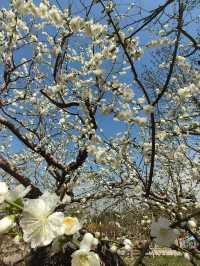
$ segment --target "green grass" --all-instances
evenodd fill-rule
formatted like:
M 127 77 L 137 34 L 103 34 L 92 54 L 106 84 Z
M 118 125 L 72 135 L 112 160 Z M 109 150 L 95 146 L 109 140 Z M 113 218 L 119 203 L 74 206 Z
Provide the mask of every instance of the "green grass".
M 192 264 L 188 261 L 182 257 L 164 256 L 158 256 L 154 257 L 146 257 L 144 260 L 145 265 L 148 266 L 191 266 Z M 127 259 L 126 261 L 128 265 L 129 266 L 133 266 L 134 260 L 135 259 Z M 200 266 L 200 262 L 198 265 Z

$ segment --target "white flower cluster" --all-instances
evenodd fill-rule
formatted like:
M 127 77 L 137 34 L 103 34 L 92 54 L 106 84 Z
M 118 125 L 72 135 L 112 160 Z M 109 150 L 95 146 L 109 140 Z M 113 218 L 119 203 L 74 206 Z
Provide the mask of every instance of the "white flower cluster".
M 37 199 L 23 199 L 30 191 L 31 187 L 24 188 L 21 184 L 11 191 L 5 182 L 0 182 L 0 202 L 1 212 L 5 215 L 0 221 L 0 234 L 8 233 L 11 229 L 17 237 L 20 231 L 16 229 L 18 221 L 23 233 L 23 238 L 25 242 L 30 243 L 31 248 L 35 248 L 49 245 L 53 241 L 58 239 L 58 237 L 66 235 L 68 236 L 76 234 L 81 229 L 81 225 L 77 218 L 69 216 L 65 217 L 63 212 L 55 211 L 57 207 L 61 204 L 59 198 L 55 193 L 45 192 Z M 95 252 L 91 252 L 90 250 L 96 247 L 99 241 L 87 232 L 80 243 L 80 249 L 76 251 L 72 254 L 72 265 L 75 266 L 100 266 L 100 260 L 98 256 Z
M 64 17 L 60 10 L 55 6 L 50 6 L 48 2 L 44 3 L 41 2 L 39 6 L 37 6 L 31 1 L 27 1 L 25 2 L 21 0 L 14 0 L 13 3 L 14 6 L 17 11 L 21 13 L 21 15 L 32 15 L 33 17 L 40 18 L 47 20 L 49 22 L 50 22 L 56 26 L 63 26 L 64 22 Z
M 183 98 L 188 98 L 199 94 L 199 87 L 198 87 L 194 84 L 193 83 L 189 84 L 189 85 L 179 89 L 178 91 L 178 95 Z
M 105 27 L 98 23 L 94 23 L 93 21 L 88 21 L 84 22 L 82 18 L 78 16 L 73 18 L 72 17 L 70 21 L 68 20 L 70 19 L 65 17 L 69 14 L 68 13 L 65 9 L 63 13 L 54 5 L 50 5 L 49 1 L 44 1 L 39 4 L 39 6 L 35 5 L 33 1 L 15 0 L 13 0 L 13 7 L 14 5 L 16 11 L 20 12 L 21 15 L 32 15 L 33 17 L 42 19 L 48 23 L 50 23 L 57 27 L 61 27 L 66 26 L 69 21 L 69 27 L 71 31 L 75 33 L 79 31 L 83 28 L 84 31 L 86 35 L 92 38 L 96 39 L 100 34 L 104 32 L 105 28 Z M 15 18 L 15 14 L 13 12 L 13 18 Z
M 137 38 L 131 38 L 133 39 L 129 39 L 125 41 L 125 44 L 128 51 L 133 58 L 135 60 L 139 59 L 142 56 L 143 52 L 141 48 L 140 46 L 139 48 L 139 43 Z
M 133 249 L 133 244 L 131 240 L 129 239 L 124 239 L 122 244 L 119 246 L 115 243 L 110 246 L 110 251 L 113 253 L 117 253 L 119 255 L 124 255 L 129 252 Z
M 168 45 L 173 45 L 174 43 L 175 42 L 167 38 L 160 38 L 162 39 L 154 40 L 153 40 L 146 45 L 146 48 L 154 48 L 159 46 Z

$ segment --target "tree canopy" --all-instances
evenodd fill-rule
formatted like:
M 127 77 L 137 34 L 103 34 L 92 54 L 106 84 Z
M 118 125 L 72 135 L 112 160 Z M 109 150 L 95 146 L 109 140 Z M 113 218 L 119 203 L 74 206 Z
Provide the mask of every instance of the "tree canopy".
M 0 204 L 11 204 L 2 212 L 13 216 L 13 204 L 19 199 L 24 213 L 33 211 L 34 206 L 45 210 L 45 200 L 49 201 L 48 218 L 58 208 L 75 211 L 75 215 L 96 209 L 100 211 L 107 209 L 130 211 L 136 208 L 141 208 L 141 213 L 148 209 L 151 214 L 146 218 L 139 217 L 158 243 L 172 247 L 171 241 L 179 235 L 175 230 L 187 232 L 200 244 L 200 239 L 198 226 L 200 210 L 199 188 L 200 172 L 199 164 L 200 112 L 200 96 L 199 17 L 198 10 L 200 1 L 188 0 L 165 0 L 152 3 L 148 1 L 114 1 L 97 0 L 75 1 L 43 0 L 39 1 L 9 0 L 1 3 L 0 18 L 0 169 L 2 185 L 0 189 Z M 22 216 L 21 225 L 25 242 L 31 242 L 32 247 L 45 246 L 62 233 L 56 233 L 45 242 L 44 238 L 31 239 L 26 223 L 26 217 Z M 182 250 L 187 253 L 192 263 L 198 255 L 198 251 Z M 90 251 L 89 263 L 100 263 L 97 254 Z M 73 266 L 78 265 L 79 253 L 72 254 Z M 18 190 L 12 190 L 18 182 L 26 188 Z M 27 205 L 22 204 L 24 195 L 29 198 Z M 77 228 L 73 234 L 80 229 L 78 220 L 73 220 Z M 163 228 L 168 232 L 166 236 L 160 234 Z M 10 191 L 5 185 L 4 181 L 10 184 Z M 87 235 L 81 241 L 79 252 Z M 93 240 L 89 239 L 89 248 Z

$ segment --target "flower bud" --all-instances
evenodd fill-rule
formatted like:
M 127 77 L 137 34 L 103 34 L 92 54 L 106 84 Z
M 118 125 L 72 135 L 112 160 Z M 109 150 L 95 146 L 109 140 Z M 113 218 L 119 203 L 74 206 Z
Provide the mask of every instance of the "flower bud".
M 14 242 L 17 246 L 18 245 L 20 244 L 21 236 L 20 235 L 16 235 L 14 238 Z
M 127 243 L 124 247 L 124 249 L 127 251 L 129 251 L 133 248 L 129 245 Z
M 7 216 L 1 219 L 0 222 L 0 234 L 3 234 L 9 231 L 14 225 L 14 217 L 12 214 L 11 216 Z
M 191 230 L 196 228 L 197 226 L 195 221 L 193 220 L 189 220 L 188 222 L 188 226 Z
M 81 250 L 90 251 L 91 247 L 93 243 L 94 239 L 93 235 L 90 233 L 86 233 L 83 238 L 80 244 L 80 248 Z
M 116 245 L 112 245 L 110 248 L 110 251 L 114 253 L 117 252 L 117 246 Z
M 96 233 L 95 231 L 95 237 L 98 238 L 101 236 L 101 233 L 97 231 Z
M 131 246 L 133 245 L 130 239 L 125 239 L 123 242 L 124 245 L 128 245 Z
M 191 260 L 190 254 L 186 252 L 184 254 L 184 258 L 189 261 Z

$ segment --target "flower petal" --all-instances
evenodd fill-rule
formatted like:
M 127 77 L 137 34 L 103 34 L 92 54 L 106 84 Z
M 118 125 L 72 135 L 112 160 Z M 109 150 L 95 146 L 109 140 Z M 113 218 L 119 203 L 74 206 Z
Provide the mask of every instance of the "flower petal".
M 48 219 L 49 225 L 55 233 L 56 236 L 64 234 L 64 229 L 63 225 L 64 221 L 64 214 L 61 212 L 56 212 L 51 215 L 50 215 Z
M 59 201 L 59 197 L 54 193 L 51 193 L 47 191 L 46 190 L 40 198 L 41 199 L 45 202 L 46 206 L 46 209 L 47 207 L 49 213 L 52 213 L 57 206 Z

